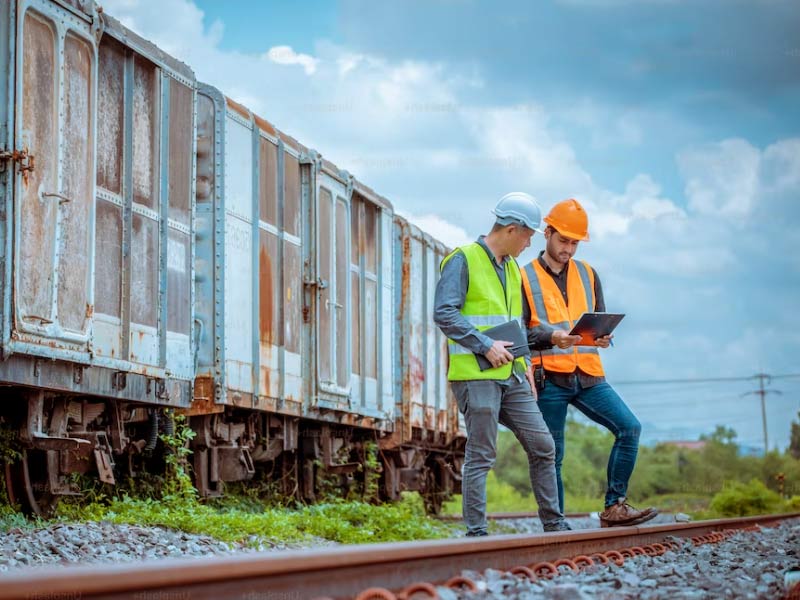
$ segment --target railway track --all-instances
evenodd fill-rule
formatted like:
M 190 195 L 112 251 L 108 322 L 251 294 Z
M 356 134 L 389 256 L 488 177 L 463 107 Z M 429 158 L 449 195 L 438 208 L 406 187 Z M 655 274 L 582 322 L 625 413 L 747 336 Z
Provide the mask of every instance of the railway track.
M 491 513 L 487 514 L 487 519 L 492 520 L 497 520 L 501 521 L 507 519 L 524 519 L 528 518 L 533 519 L 538 519 L 538 512 L 525 511 L 527 512 L 507 512 Z M 439 515 L 437 518 L 444 521 L 458 521 L 462 520 L 462 515 L 446 514 L 444 515 Z M 577 512 L 573 513 L 566 513 L 565 516 L 567 519 L 582 518 L 586 518 L 590 516 L 591 512 Z
M 479 571 L 486 569 L 513 570 L 517 575 L 531 579 L 556 574 L 559 568 L 575 569 L 589 562 L 584 556 L 600 562 L 619 562 L 639 554 L 659 555 L 670 547 L 667 537 L 690 538 L 696 545 L 724 540 L 735 530 L 775 525 L 784 520 L 800 518 L 800 513 L 790 514 L 554 533 L 539 535 L 506 535 L 477 539 L 458 539 L 405 543 L 379 544 L 287 552 L 277 556 L 250 555 L 207 559 L 174 559 L 123 565 L 65 567 L 24 571 L 0 578 L 0 600 L 41 598 L 122 599 L 193 599 L 224 600 L 230 599 L 265 600 L 315 598 L 393 598 L 391 591 L 400 592 L 399 598 L 409 598 L 415 593 L 433 590 L 431 583 L 469 586 L 470 582 L 452 578 L 465 569 Z M 371 588 L 382 588 L 371 595 L 363 592 Z

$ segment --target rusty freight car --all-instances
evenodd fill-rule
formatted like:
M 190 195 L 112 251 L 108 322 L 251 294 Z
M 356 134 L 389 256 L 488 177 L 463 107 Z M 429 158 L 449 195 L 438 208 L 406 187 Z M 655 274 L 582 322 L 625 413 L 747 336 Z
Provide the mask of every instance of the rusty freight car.
M 432 297 L 444 246 L 394 213 L 392 204 L 349 174 L 211 86 L 198 83 L 191 69 L 129 30 L 88 0 L 16 0 L 0 4 L 0 83 L 7 101 L 0 104 L 0 268 L 2 280 L 0 385 L 6 387 L 0 410 L 1 425 L 18 431 L 23 457 L 6 466 L 5 479 L 11 498 L 30 512 L 43 513 L 61 495 L 74 493 L 68 475 L 79 471 L 112 483 L 149 467 L 159 434 L 176 411 L 186 414 L 195 433 L 190 466 L 201 496 L 223 494 L 226 482 L 249 480 L 262 468 L 284 483 L 287 492 L 313 501 L 320 472 L 339 478 L 344 487 L 364 477 L 368 448 L 379 449 L 382 497 L 392 499 L 404 490 L 419 490 L 433 510 L 458 486 L 464 439 L 457 409 L 446 388 L 446 342 L 432 323 Z

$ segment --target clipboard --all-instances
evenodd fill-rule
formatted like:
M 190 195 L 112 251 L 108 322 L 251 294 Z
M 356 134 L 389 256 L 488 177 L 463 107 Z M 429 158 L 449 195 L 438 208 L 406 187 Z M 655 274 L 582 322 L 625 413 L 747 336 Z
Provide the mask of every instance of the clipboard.
M 568 335 L 580 335 L 583 339 L 576 345 L 595 345 L 594 341 L 598 338 L 611 334 L 619 323 L 624 318 L 625 314 L 616 313 L 594 312 L 588 312 L 583 314 L 575 324 Z
M 480 332 L 494 340 L 508 341 L 514 344 L 506 349 L 513 355 L 515 359 L 525 356 L 530 356 L 530 352 L 526 335 L 520 326 L 518 321 L 513 320 Z M 481 372 L 493 368 L 489 360 L 482 354 L 475 354 Z

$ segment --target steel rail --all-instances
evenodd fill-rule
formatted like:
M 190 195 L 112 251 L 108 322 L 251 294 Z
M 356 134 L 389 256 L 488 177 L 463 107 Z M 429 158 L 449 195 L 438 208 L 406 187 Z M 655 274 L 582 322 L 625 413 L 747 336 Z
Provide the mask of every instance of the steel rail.
M 578 555 L 661 542 L 668 536 L 687 538 L 706 535 L 714 531 L 775 524 L 785 519 L 800 518 L 800 513 L 778 515 L 552 533 L 536 535 L 507 535 L 478 538 L 378 544 L 283 552 L 276 554 L 256 554 L 193 559 L 170 559 L 122 564 L 28 569 L 0 577 L 0 600 L 44 598 L 167 600 L 199 599 L 218 600 L 266 600 L 314 598 L 350 598 L 369 587 L 400 589 L 417 581 L 443 582 L 462 570 L 507 569 L 514 566 Z
M 487 520 L 493 520 L 518 519 L 539 519 L 538 512 L 525 511 L 527 512 L 505 512 L 491 513 L 487 514 Z M 443 514 L 435 517 L 439 520 L 446 521 L 460 521 L 464 518 L 460 515 L 452 514 Z M 566 513 L 565 516 L 567 519 L 578 518 L 586 518 L 590 517 L 592 513 L 588 512 L 576 512 L 574 513 Z

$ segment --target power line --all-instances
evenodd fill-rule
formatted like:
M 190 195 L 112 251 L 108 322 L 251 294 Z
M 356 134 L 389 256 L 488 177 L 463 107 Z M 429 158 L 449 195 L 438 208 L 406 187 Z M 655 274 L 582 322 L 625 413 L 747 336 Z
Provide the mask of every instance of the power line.
M 750 376 L 732 377 L 686 378 L 639 380 L 634 380 L 615 382 L 615 385 L 679 385 L 691 387 L 691 384 L 718 383 L 753 381 L 757 381 L 758 389 L 743 393 L 741 396 L 755 395 L 759 396 L 760 400 L 764 449 L 765 454 L 769 451 L 766 406 L 766 395 L 771 394 L 783 394 L 779 390 L 768 390 L 766 386 L 774 380 L 781 379 L 800 378 L 800 373 L 787 373 L 775 375 L 771 375 L 764 373 L 758 373 Z M 724 394 L 720 399 L 726 398 L 728 394 Z M 648 408 L 647 403 L 641 408 Z M 675 393 L 671 389 L 669 393 Z
M 771 375 L 759 374 L 750 376 L 734 377 L 700 378 L 665 379 L 659 380 L 656 379 L 646 380 L 613 381 L 613 385 L 647 385 L 670 384 L 701 383 L 727 382 L 744 381 L 751 381 L 757 379 L 762 376 L 773 379 L 800 378 L 800 373 L 788 373 L 790 374 Z
M 761 373 L 753 377 L 757 378 L 759 383 L 759 389 L 757 390 L 745 393 L 743 396 L 750 395 L 758 395 L 760 397 L 763 431 L 764 451 L 766 456 L 769 450 L 768 443 L 768 436 L 765 398 L 767 394 L 782 394 L 782 392 L 778 390 L 768 390 L 765 385 L 771 382 L 774 377 Z

